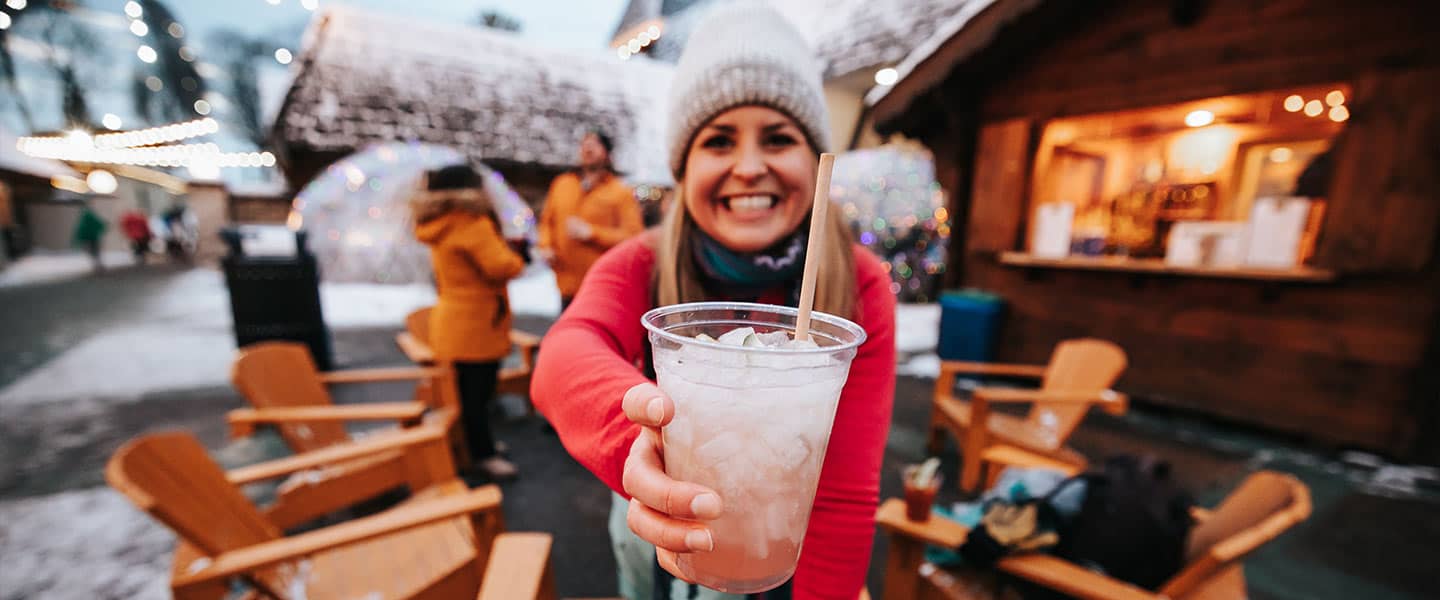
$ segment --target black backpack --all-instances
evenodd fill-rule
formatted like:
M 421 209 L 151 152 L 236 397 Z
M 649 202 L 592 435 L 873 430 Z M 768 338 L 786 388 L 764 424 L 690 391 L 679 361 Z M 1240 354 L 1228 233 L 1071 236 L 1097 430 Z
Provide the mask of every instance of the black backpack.
M 1100 467 L 1081 476 L 1087 481 L 1087 492 L 1080 511 L 1065 528 L 1054 554 L 1082 567 L 1098 570 L 1113 578 L 1155 591 L 1184 567 L 1186 541 L 1193 522 L 1190 511 L 1194 500 L 1172 480 L 1169 464 L 1152 458 L 1122 455 L 1109 458 Z

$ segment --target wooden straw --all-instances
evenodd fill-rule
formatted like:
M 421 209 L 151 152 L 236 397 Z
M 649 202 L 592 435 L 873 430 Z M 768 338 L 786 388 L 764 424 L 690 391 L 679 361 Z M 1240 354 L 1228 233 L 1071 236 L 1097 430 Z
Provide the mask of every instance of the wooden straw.
M 808 340 L 812 308 L 814 301 L 817 273 L 825 238 L 829 191 L 835 155 L 831 153 L 822 153 L 820 156 L 805 264 L 804 268 L 795 335 L 795 340 Z

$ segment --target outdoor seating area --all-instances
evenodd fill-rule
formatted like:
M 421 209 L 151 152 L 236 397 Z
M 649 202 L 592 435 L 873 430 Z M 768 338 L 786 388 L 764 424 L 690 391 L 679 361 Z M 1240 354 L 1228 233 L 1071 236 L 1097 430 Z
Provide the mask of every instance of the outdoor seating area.
M 0 600 L 562 600 L 1421 600 L 1435 597 L 1440 545 L 1440 277 L 1440 49 L 1430 0 L 488 0 L 482 3 L 327 0 L 1 0 L 0 13 L 0 367 Z

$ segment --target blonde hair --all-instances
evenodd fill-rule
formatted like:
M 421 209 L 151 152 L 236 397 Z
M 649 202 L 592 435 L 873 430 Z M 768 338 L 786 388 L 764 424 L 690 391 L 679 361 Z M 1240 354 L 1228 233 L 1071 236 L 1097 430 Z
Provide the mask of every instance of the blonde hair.
M 424 223 L 453 211 L 461 211 L 476 215 L 489 216 L 492 220 L 496 220 L 494 210 L 488 194 L 481 188 L 472 188 L 433 190 L 426 190 L 422 188 L 412 195 L 409 203 L 415 223 Z
M 675 189 L 675 196 L 669 211 L 656 236 L 656 262 L 654 278 L 657 306 L 712 300 L 701 284 L 697 266 L 692 257 L 695 230 L 696 226 L 687 209 L 683 197 L 683 181 Z M 814 310 L 846 318 L 853 318 L 857 293 L 853 244 L 849 229 L 838 210 L 829 210 L 827 214 L 827 229 L 825 243 L 818 256 L 807 256 L 807 260 L 820 260 L 817 275 Z

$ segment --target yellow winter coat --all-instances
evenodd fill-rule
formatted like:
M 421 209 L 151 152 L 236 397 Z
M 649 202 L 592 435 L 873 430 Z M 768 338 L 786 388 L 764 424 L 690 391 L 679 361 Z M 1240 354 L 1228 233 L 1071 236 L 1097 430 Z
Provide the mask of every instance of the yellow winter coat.
M 506 243 L 492 217 L 456 209 L 416 225 L 416 237 L 430 247 L 439 298 L 430 318 L 430 343 L 438 359 L 451 361 L 476 362 L 499 360 L 510 352 L 509 332 L 512 320 L 506 283 L 523 271 L 523 260 Z
M 554 257 L 551 263 L 561 295 L 567 297 L 573 296 L 578 290 L 585 274 L 593 264 L 605 251 L 643 230 L 643 222 L 639 206 L 630 188 L 617 177 L 609 175 L 587 192 L 582 189 L 580 176 L 574 173 L 564 173 L 552 182 L 538 225 L 539 247 L 552 250 Z M 570 237 L 565 223 L 570 216 L 577 216 L 589 224 L 593 233 L 590 239 L 583 241 Z

